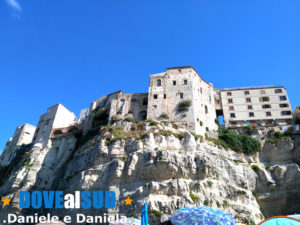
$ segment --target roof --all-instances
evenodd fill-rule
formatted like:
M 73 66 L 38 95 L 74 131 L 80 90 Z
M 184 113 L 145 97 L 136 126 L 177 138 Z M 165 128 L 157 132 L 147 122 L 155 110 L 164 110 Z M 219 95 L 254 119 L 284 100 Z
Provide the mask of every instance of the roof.
M 258 89 L 262 89 L 277 88 L 282 88 L 286 89 L 285 88 L 284 86 L 273 86 L 269 85 L 271 86 L 265 86 L 249 87 L 245 87 L 233 88 L 229 88 L 221 89 L 221 91 L 229 91 L 244 90 L 249 90 Z

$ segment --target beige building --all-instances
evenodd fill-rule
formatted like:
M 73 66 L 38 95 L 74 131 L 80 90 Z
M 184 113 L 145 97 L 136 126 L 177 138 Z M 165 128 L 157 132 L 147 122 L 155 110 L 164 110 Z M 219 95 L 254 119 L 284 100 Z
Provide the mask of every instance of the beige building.
M 216 117 L 215 100 L 215 95 L 212 84 L 205 81 L 199 76 L 193 67 L 187 66 L 189 67 L 182 67 L 168 68 L 164 73 L 155 74 L 150 76 L 150 81 L 148 97 L 147 119 L 179 121 L 186 122 L 190 130 L 203 135 L 209 129 L 217 129 L 217 126 L 215 122 Z
M 222 107 L 224 117 L 225 127 L 240 127 L 249 125 L 272 126 L 286 126 L 292 123 L 293 116 L 291 107 L 286 90 L 283 86 L 266 86 L 264 87 L 259 87 L 241 88 L 217 90 L 220 96 Z
M 69 111 L 66 107 L 61 104 L 57 104 L 47 109 L 47 112 L 41 116 L 35 133 L 34 139 L 34 143 L 41 143 L 44 145 L 46 145 L 48 141 L 51 136 L 52 130 L 56 128 L 61 128 L 71 126 L 78 123 L 76 117 L 73 112 Z
M 15 155 L 15 154 L 19 147 L 23 145 L 30 144 L 32 141 L 36 128 L 35 126 L 29 124 L 25 124 L 17 127 L 13 136 L 9 140 L 6 144 L 4 151 L 0 158 L 0 165 L 5 166 L 9 164 Z

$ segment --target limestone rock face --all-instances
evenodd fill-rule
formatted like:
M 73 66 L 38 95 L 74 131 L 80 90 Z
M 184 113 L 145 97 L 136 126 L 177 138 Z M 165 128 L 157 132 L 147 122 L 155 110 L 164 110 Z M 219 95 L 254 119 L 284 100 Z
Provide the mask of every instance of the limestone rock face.
M 300 153 L 299 139 L 285 139 L 273 144 L 268 143 L 264 144 L 262 151 L 256 155 L 248 156 L 229 150 L 220 149 L 211 142 L 196 140 L 193 135 L 188 133 L 180 139 L 172 135 L 163 136 L 148 130 L 148 134 L 141 140 L 132 138 L 125 140 L 118 140 L 108 143 L 103 134 L 94 137 L 78 146 L 75 138 L 71 138 L 53 141 L 47 148 L 43 149 L 37 146 L 29 151 L 29 164 L 24 165 L 24 161 L 20 160 L 0 188 L 0 195 L 12 197 L 12 206 L 9 211 L 14 212 L 22 213 L 18 207 L 18 191 L 23 190 L 62 190 L 66 193 L 72 193 L 78 190 L 110 190 L 115 191 L 117 198 L 117 207 L 109 212 L 117 212 L 129 216 L 135 212 L 139 217 L 144 202 L 148 202 L 149 212 L 161 211 L 164 216 L 160 218 L 150 213 L 150 225 L 155 224 L 171 215 L 177 209 L 183 207 L 206 205 L 213 208 L 218 208 L 232 214 L 240 222 L 248 223 L 252 220 L 258 223 L 265 217 L 281 214 L 290 214 L 299 212 L 300 206 L 300 170 L 298 165 Z M 99 210 L 92 210 L 86 211 L 80 209 L 67 212 L 73 216 L 77 213 L 99 214 Z M 133 198 L 132 206 L 125 206 L 124 201 L 127 197 Z M 61 216 L 65 214 L 64 210 L 52 210 L 51 213 Z M 8 210 L 0 210 L 1 219 L 6 217 Z M 255 172 L 251 167 L 254 163 L 260 169 Z M 45 213 L 50 211 L 43 208 L 40 213 Z

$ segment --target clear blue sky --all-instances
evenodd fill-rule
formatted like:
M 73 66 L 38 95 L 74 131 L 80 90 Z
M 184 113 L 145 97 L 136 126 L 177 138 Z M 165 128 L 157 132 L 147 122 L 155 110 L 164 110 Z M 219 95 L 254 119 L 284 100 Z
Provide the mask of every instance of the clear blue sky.
M 293 106 L 300 104 L 299 90 L 300 78 L 300 0 L 294 0 L 184 0 L 29 0 L 0 0 L 0 75 L 1 79 L 0 100 L 0 150 L 2 150 L 8 138 L 13 135 L 16 126 L 25 123 L 37 124 L 40 115 L 44 113 L 48 107 L 61 102 L 78 116 L 80 109 L 88 107 L 89 103 L 101 96 L 121 89 L 127 93 L 147 92 L 150 74 L 164 71 L 166 67 L 192 65 L 204 79 L 212 83 L 219 88 L 262 85 L 285 85 Z

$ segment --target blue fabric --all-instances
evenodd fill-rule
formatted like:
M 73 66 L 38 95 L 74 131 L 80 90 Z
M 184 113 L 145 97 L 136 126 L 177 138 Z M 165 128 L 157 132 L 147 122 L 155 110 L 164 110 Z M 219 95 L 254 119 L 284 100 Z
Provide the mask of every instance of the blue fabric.
M 281 217 L 277 217 L 279 218 L 273 218 L 262 223 L 261 225 L 300 225 L 300 222 L 292 219 Z M 294 218 L 296 217 L 292 216 L 290 217 L 294 217 Z
M 147 207 L 147 203 L 144 203 L 144 208 L 143 206 L 142 212 L 141 225 L 148 225 L 148 216 Z
M 176 211 L 175 212 L 169 219 L 174 225 L 236 225 L 236 223 L 234 219 L 230 214 L 224 213 L 224 212 L 220 210 L 216 210 L 209 208 L 203 206 L 203 207 L 182 208 Z

